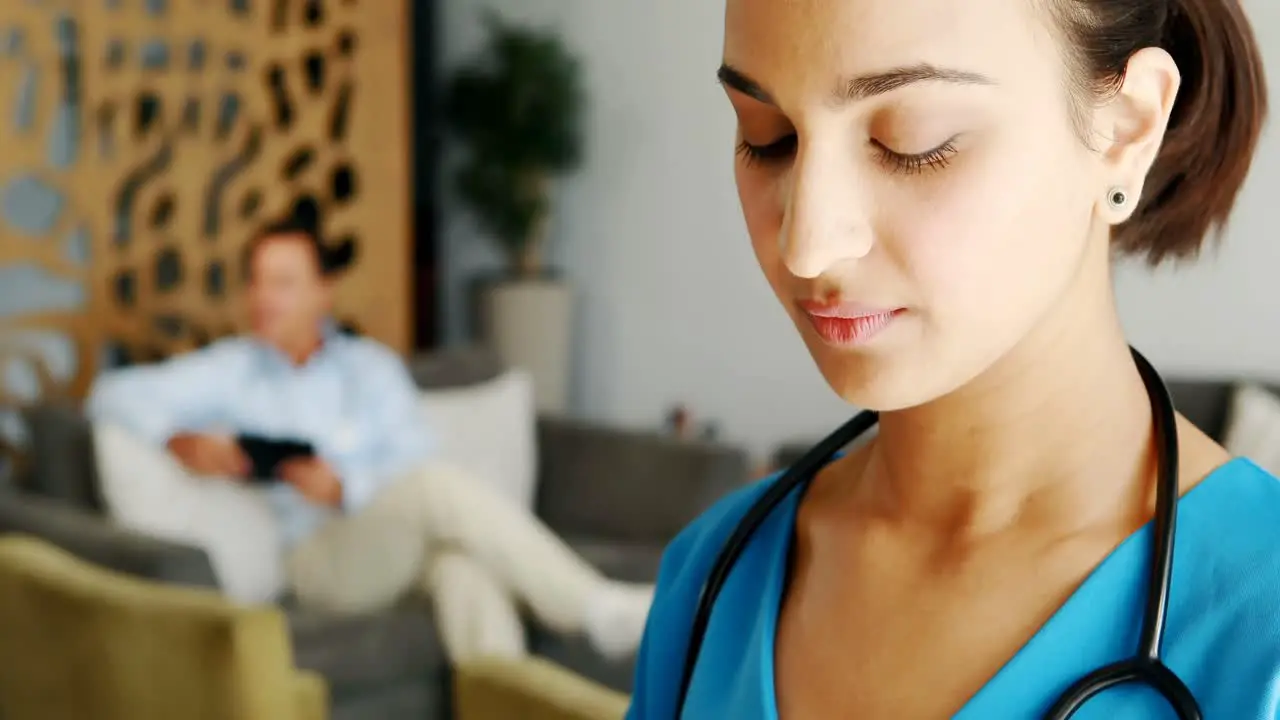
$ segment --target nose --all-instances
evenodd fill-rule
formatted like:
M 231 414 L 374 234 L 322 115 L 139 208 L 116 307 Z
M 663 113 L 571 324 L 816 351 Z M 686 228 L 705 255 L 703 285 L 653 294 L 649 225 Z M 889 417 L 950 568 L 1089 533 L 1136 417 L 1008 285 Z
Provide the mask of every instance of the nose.
M 873 246 L 872 233 L 864 210 L 863 189 L 851 162 L 842 164 L 836 159 L 837 153 L 800 150 L 787 177 L 780 183 L 785 211 L 779 235 L 780 249 L 784 263 L 795 277 L 815 278 L 839 264 L 864 258 Z

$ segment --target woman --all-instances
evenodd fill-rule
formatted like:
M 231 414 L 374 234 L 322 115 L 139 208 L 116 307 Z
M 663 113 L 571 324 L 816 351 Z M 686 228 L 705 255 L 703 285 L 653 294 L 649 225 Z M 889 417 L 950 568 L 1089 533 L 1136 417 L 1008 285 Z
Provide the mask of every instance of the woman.
M 765 275 L 832 389 L 853 405 L 881 411 L 878 437 L 826 465 L 781 504 L 752 538 L 716 600 L 684 701 L 681 676 L 700 590 L 730 532 L 776 478 L 729 497 L 692 524 L 667 550 L 638 665 L 630 718 L 812 719 L 1039 718 L 1081 675 L 1136 653 L 1151 554 L 1157 476 L 1153 405 L 1118 321 L 1109 273 L 1113 252 L 1145 256 L 1152 263 L 1196 255 L 1204 238 L 1224 225 L 1250 161 L 1265 113 L 1265 88 L 1252 33 L 1236 0 L 728 0 L 722 81 L 739 121 L 737 184 L 753 246 Z M 1178 530 L 1163 656 L 1210 719 L 1276 718 L 1280 691 L 1280 483 L 1178 418 Z M 1110 688 L 1084 705 L 1077 718 L 1168 718 L 1169 701 L 1136 684 Z

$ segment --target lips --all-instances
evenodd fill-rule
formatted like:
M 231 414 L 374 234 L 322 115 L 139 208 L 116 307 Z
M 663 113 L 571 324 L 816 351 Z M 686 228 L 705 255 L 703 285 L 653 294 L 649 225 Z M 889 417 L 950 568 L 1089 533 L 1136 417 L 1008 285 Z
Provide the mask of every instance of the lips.
M 891 324 L 896 317 L 901 313 L 902 309 L 886 309 L 851 303 L 820 303 L 803 301 L 799 304 L 817 334 L 828 344 L 840 347 L 851 347 L 865 344 Z

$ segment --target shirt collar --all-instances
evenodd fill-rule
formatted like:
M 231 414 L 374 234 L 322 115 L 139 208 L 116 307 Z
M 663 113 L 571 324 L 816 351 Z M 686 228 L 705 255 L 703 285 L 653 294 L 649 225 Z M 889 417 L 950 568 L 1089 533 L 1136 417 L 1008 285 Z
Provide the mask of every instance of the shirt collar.
M 325 318 L 321 325 L 321 344 L 311 356 L 301 365 L 296 365 L 282 353 L 274 347 L 254 337 L 251 340 L 264 359 L 290 369 L 297 370 L 312 366 L 318 362 L 325 362 L 346 339 L 337 322 L 330 318 Z

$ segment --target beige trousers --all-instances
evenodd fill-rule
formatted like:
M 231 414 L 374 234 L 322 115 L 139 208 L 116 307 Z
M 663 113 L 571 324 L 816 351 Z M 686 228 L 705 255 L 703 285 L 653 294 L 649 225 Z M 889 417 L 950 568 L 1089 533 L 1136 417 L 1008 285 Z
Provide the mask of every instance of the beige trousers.
M 519 607 L 525 606 L 547 627 L 562 633 L 581 632 L 592 594 L 608 581 L 584 561 L 529 512 L 478 479 L 443 465 L 431 465 L 409 474 L 384 489 L 361 511 L 335 518 L 293 549 L 286 558 L 291 586 L 302 603 L 337 612 L 369 612 L 391 605 L 406 592 L 419 590 L 432 596 L 444 648 L 454 662 L 482 655 L 522 656 L 526 651 Z

